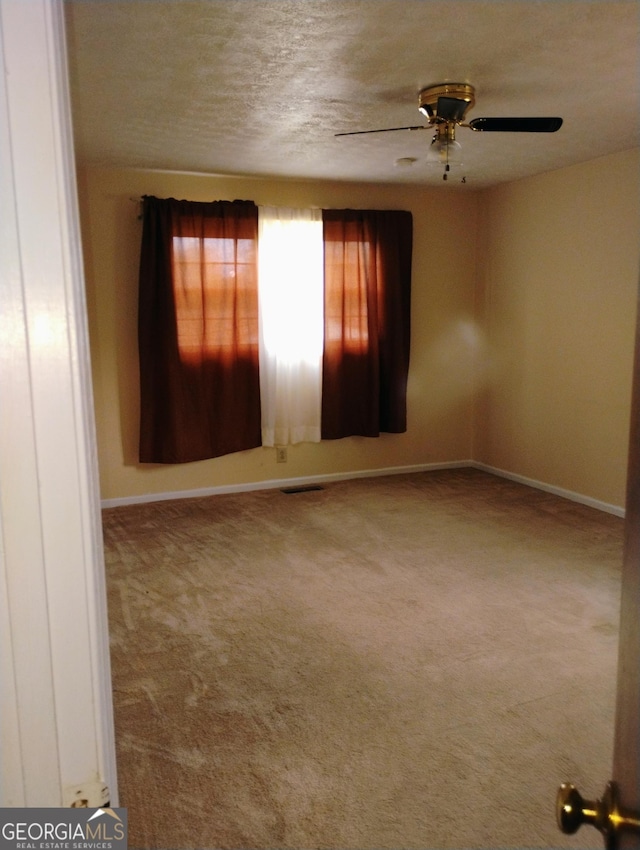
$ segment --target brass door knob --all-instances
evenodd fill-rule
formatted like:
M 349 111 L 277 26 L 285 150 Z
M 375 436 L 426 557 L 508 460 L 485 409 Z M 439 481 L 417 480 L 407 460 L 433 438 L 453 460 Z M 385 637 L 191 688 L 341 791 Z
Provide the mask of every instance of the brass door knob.
M 606 850 L 615 850 L 619 834 L 622 830 L 640 832 L 640 820 L 635 813 L 622 812 L 618 804 L 618 795 L 615 783 L 609 782 L 602 799 L 594 801 L 585 800 L 575 786 L 565 782 L 559 787 L 556 799 L 556 818 L 560 830 L 566 834 L 573 834 L 584 824 L 593 825 L 604 835 Z

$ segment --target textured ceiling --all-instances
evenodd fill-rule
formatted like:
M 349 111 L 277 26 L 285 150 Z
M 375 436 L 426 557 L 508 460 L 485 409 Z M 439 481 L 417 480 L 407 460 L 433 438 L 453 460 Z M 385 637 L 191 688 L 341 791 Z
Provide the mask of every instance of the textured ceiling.
M 417 108 L 417 93 L 427 85 L 446 81 L 471 83 L 476 89 L 476 106 L 467 117 L 545 115 L 564 117 L 563 127 L 555 134 L 478 133 L 458 128 L 465 165 L 446 184 L 478 188 L 533 175 L 640 145 L 640 2 L 557 0 L 503 2 L 474 0 L 124 0 L 66 0 L 67 32 L 76 148 L 80 160 L 111 165 L 196 172 L 442 185 L 442 173 L 424 163 L 432 131 L 387 133 L 336 138 L 334 133 L 423 123 Z M 417 159 L 410 168 L 395 165 L 404 156 Z

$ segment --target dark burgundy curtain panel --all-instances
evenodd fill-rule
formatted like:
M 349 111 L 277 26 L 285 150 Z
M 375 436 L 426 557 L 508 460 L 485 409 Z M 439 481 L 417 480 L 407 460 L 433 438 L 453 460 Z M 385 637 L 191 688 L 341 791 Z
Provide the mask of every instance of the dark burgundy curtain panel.
M 258 336 L 257 251 L 258 211 L 254 202 L 237 201 L 195 202 L 147 197 L 143 201 L 143 229 L 139 281 L 139 349 L 141 394 L 140 461 L 144 463 L 182 463 L 210 458 L 259 446 L 261 442 Z
M 325 336 L 323 366 L 322 439 L 335 439 L 353 435 L 377 437 L 382 432 L 400 433 L 406 431 L 406 387 L 409 363 L 412 242 L 412 213 L 405 211 L 325 210 L 323 214 L 325 275 Z

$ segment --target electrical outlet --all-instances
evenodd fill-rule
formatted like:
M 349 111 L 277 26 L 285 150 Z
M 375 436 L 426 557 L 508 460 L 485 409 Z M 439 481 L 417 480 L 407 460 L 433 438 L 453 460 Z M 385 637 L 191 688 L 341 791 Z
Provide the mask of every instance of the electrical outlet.
M 276 459 L 278 463 L 287 463 L 287 446 L 277 446 L 276 449 Z

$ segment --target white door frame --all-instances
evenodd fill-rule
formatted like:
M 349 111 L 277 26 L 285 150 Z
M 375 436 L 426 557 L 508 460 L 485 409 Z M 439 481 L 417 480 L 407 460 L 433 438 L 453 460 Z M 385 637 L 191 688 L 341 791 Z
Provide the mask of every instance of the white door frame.
M 89 349 L 67 71 L 62 0 L 0 0 L 0 56 L 3 74 L 0 89 L 0 737 L 0 807 L 66 806 L 85 798 L 89 805 L 118 804 L 105 581 Z

